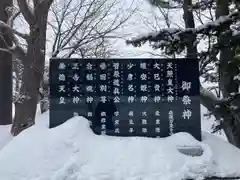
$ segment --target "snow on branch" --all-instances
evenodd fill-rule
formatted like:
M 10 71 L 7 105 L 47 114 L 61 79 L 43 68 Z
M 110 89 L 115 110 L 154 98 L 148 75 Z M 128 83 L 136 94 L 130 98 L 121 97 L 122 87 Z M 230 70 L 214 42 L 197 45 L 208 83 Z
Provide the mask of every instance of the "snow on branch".
M 135 38 L 126 42 L 127 44 L 131 44 L 134 46 L 140 46 L 148 41 L 151 42 L 167 41 L 172 40 L 179 42 L 180 41 L 187 41 L 186 37 L 190 35 L 196 35 L 200 34 L 205 35 L 214 35 L 218 36 L 222 31 L 225 28 L 222 28 L 228 26 L 237 21 L 240 17 L 240 12 L 236 11 L 226 16 L 222 16 L 218 19 L 212 22 L 207 23 L 196 28 L 187 28 L 183 30 L 179 29 L 175 29 L 169 28 L 163 29 L 156 33 L 152 33 Z
M 202 9 L 202 10 L 212 7 L 214 2 L 216 1 L 214 0 L 204 0 L 200 1 L 199 3 L 199 1 L 194 4 L 194 5 L 190 8 L 194 10 L 197 9 Z

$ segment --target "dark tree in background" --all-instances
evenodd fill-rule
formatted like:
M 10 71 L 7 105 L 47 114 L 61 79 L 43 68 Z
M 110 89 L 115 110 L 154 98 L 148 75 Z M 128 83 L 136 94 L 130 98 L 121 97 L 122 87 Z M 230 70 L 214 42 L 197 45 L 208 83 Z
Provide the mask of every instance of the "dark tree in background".
M 201 86 L 201 103 L 209 110 L 209 115 L 213 115 L 218 123 L 213 130 L 215 131 L 223 129 L 230 143 L 240 148 L 240 96 L 239 89 L 240 77 L 239 70 L 240 60 L 239 56 L 240 38 L 240 20 L 239 1 L 235 0 L 199 0 L 195 1 L 189 0 L 148 0 L 153 6 L 168 9 L 178 9 L 183 11 L 183 17 L 185 28 L 175 27 L 177 28 L 161 28 L 157 33 L 155 32 L 127 41 L 127 43 L 139 47 L 148 41 L 152 48 L 159 52 L 159 50 L 164 54 L 170 56 L 175 54 L 192 58 L 198 58 L 200 66 L 200 76 L 207 82 L 214 83 L 215 85 L 208 89 Z M 201 41 L 206 42 L 206 49 L 197 49 Z M 202 21 L 200 16 L 204 16 L 208 21 L 207 23 Z M 200 19 L 201 24 L 201 25 L 196 26 L 196 19 Z
M 0 50 L 0 125 L 4 125 L 11 124 L 12 122 L 12 56 L 9 52 L 3 51 Z M 12 7 L 12 1 L 10 0 L 0 0 L 0 20 L 6 23 L 8 23 L 7 22 L 9 18 L 10 12 L 7 8 Z M 0 48 L 4 49 L 12 44 L 11 36 L 8 32 L 6 28 L 2 27 L 0 27 Z

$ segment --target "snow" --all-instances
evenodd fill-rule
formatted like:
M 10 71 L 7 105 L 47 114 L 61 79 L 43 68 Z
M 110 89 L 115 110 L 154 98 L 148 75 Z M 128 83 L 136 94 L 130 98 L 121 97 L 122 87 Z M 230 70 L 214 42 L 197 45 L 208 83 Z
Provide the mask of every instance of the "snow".
M 100 136 L 94 135 L 88 125 L 88 121 L 82 117 L 74 117 L 62 125 L 52 129 L 48 129 L 48 121 L 49 113 L 38 116 L 36 125 L 24 131 L 7 144 L 0 152 L 0 180 L 24 180 L 28 179 L 35 180 L 78 180 L 82 179 L 86 180 L 90 179 L 107 180 L 135 180 L 139 179 L 146 180 L 177 180 L 188 177 L 197 178 L 204 176 L 240 176 L 240 166 L 237 165 L 240 161 L 240 150 L 231 145 L 227 142 L 213 135 L 203 132 L 203 142 L 196 141 L 191 135 L 184 133 L 178 133 L 169 137 L 165 138 L 121 137 Z M 193 157 L 182 154 L 178 151 L 178 147 L 184 146 L 200 147 L 204 150 L 202 155 Z
M 5 125 L 7 126 L 0 126 L 0 150 L 10 141 L 12 140 L 12 135 L 11 137 L 10 130 L 11 126 L 9 125 Z
M 49 113 L 41 114 L 38 106 L 36 125 L 26 130 L 14 138 L 10 134 L 10 126 L 0 126 L 0 180 L 89 180 L 121 180 L 178 180 L 189 177 L 195 178 L 205 176 L 240 176 L 240 150 L 228 143 L 225 135 L 222 130 L 220 133 L 210 134 L 212 124 L 214 123 L 214 117 L 207 118 L 203 115 L 208 111 L 201 105 L 202 115 L 201 115 L 203 135 L 203 142 L 196 141 L 192 136 L 186 133 L 179 133 L 167 138 L 163 138 L 159 139 L 134 137 L 128 138 L 101 136 L 97 136 L 92 133 L 88 127 L 87 120 L 81 117 L 76 117 L 70 120 L 66 123 L 54 129 L 48 129 Z M 127 26 L 121 28 L 119 34 L 126 34 L 125 39 L 129 39 L 133 37 L 139 37 L 152 31 L 156 31 L 156 27 L 165 28 L 166 26 L 161 19 L 154 20 L 153 16 L 160 17 L 158 9 L 151 6 L 144 0 L 138 0 L 140 11 L 134 15 L 132 19 Z M 127 47 L 123 38 L 113 43 L 113 48 L 119 52 L 111 57 L 152 57 L 161 56 L 161 51 L 154 50 L 146 44 L 139 48 L 135 48 L 130 45 Z M 179 152 L 177 148 L 186 146 L 201 147 L 203 154 L 195 157 L 187 156 Z M 182 26 L 182 11 L 171 11 L 169 14 L 174 21 L 169 29 L 172 34 L 176 27 Z M 203 49 L 207 47 L 202 41 L 197 49 Z M 215 85 L 205 83 L 205 88 Z M 201 23 L 195 24 L 200 28 L 204 28 Z M 209 25 L 219 25 L 210 22 Z M 151 34 L 155 36 L 156 32 Z M 18 27 L 26 27 L 22 25 Z

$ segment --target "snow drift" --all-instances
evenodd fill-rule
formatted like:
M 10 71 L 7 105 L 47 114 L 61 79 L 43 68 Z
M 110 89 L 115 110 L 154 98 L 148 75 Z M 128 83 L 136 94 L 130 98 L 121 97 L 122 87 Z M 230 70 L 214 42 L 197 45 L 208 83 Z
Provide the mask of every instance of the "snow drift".
M 203 133 L 203 142 L 199 142 L 190 135 L 186 133 L 179 133 L 167 138 L 157 139 L 153 138 L 131 137 L 121 137 L 99 136 L 93 134 L 86 119 L 82 117 L 76 117 L 71 119 L 63 125 L 53 129 L 48 129 L 48 114 L 40 115 L 41 120 L 37 120 L 38 124 L 26 130 L 7 144 L 0 152 L 0 179 L 3 180 L 96 180 L 137 180 L 178 180 L 189 177 L 196 178 L 207 176 L 236 176 L 240 175 L 240 167 L 236 164 L 240 162 L 240 151 L 236 148 L 224 141 L 207 133 Z M 204 151 L 202 156 L 191 157 L 180 153 L 177 149 L 178 146 L 200 146 Z

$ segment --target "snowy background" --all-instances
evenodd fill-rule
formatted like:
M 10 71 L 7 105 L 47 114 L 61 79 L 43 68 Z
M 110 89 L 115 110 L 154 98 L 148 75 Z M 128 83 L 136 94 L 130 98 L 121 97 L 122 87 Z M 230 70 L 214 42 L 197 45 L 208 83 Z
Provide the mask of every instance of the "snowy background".
M 240 176 L 240 150 L 229 144 L 226 140 L 224 133 L 220 133 L 210 134 L 214 118 L 208 118 L 203 115 L 208 111 L 203 107 L 201 107 L 202 119 L 203 142 L 196 141 L 192 136 L 186 133 L 179 133 L 167 138 L 158 139 L 150 138 L 140 138 L 134 137 L 128 138 L 96 136 L 90 130 L 88 126 L 87 120 L 81 117 L 75 117 L 59 127 L 52 129 L 48 129 L 49 117 L 49 113 L 41 114 L 38 108 L 36 121 L 36 125 L 22 132 L 21 134 L 14 138 L 9 134 L 10 126 L 0 126 L 0 180 L 141 180 L 179 180 L 185 178 L 201 178 L 205 176 L 215 176 L 228 177 Z M 121 34 L 128 34 L 125 38 L 135 37 L 142 34 L 151 31 L 151 27 L 145 25 L 146 20 L 155 22 L 152 17 L 158 11 L 149 5 L 145 0 L 141 0 L 135 5 L 140 5 L 140 10 L 131 19 L 125 27 L 117 31 Z M 119 51 L 114 57 L 152 57 L 151 53 L 156 53 L 146 45 L 140 48 L 135 48 L 126 45 L 124 40 L 117 40 L 112 47 Z M 185 146 L 199 147 L 204 151 L 201 156 L 192 157 L 182 154 L 177 149 Z M 182 21 L 182 12 L 172 12 L 171 18 L 180 25 Z M 204 48 L 204 45 L 198 48 Z

